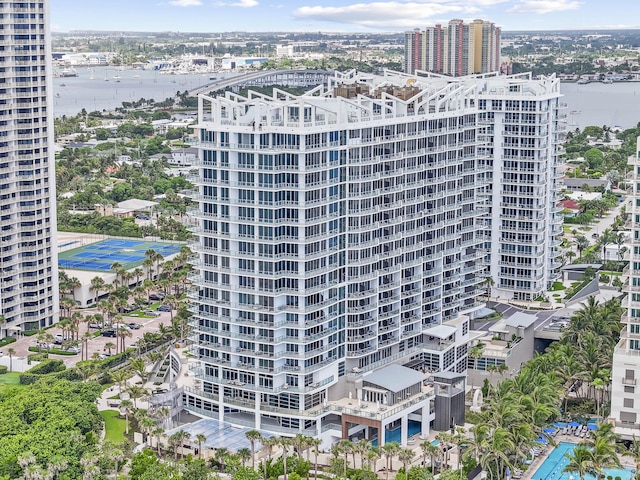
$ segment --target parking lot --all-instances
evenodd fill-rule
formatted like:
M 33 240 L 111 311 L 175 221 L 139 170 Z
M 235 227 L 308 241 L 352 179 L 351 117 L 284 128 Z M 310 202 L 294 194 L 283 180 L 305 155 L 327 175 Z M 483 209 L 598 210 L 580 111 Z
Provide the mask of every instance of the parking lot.
M 156 333 L 161 322 L 167 326 L 171 325 L 171 313 L 162 311 L 156 312 L 158 316 L 151 318 L 143 318 L 125 315 L 123 317 L 123 324 L 128 324 L 134 322 L 139 325 L 140 329 L 129 329 L 130 337 L 125 337 L 125 346 L 126 348 L 135 343 L 147 332 Z M 17 341 L 0 349 L 6 357 L 8 348 L 13 348 L 16 353 L 13 354 L 14 358 L 25 358 L 31 353 L 28 348 L 37 346 L 37 335 L 27 336 L 19 337 Z M 101 354 L 106 354 L 108 350 L 104 347 L 108 343 L 116 343 L 116 337 L 101 336 L 92 338 L 88 342 L 88 357 L 91 358 L 95 351 Z M 72 366 L 82 359 L 79 353 L 75 355 L 60 355 L 50 354 L 50 358 L 61 359 L 68 366 Z M 86 323 L 82 322 L 79 328 L 79 336 L 81 339 L 87 329 L 92 333 L 99 330 L 89 327 Z M 59 327 L 55 326 L 46 331 L 55 338 L 57 334 L 62 338 L 62 331 Z M 99 313 L 96 309 L 87 309 L 80 311 L 85 315 Z M 110 353 L 115 354 L 115 350 L 113 347 Z M 53 345 L 57 347 L 60 345 Z

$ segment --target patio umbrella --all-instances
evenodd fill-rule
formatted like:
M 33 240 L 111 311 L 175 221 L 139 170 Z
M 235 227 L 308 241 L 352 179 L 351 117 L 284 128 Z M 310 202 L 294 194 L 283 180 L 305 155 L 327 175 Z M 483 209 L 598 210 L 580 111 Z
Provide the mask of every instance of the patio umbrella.
M 578 422 L 573 421 L 569 423 L 568 426 L 574 428 L 581 426 Z
M 587 429 L 590 430 L 597 430 L 598 428 L 597 424 L 592 423 L 588 423 L 590 424 L 587 424 Z
M 552 428 L 546 428 L 542 431 L 547 434 L 551 434 L 555 433 L 556 429 Z

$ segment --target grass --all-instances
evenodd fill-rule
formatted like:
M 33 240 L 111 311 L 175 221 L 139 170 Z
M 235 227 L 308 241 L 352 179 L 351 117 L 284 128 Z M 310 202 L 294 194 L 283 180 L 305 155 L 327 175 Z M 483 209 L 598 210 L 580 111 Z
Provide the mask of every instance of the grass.
M 550 291 L 554 291 L 565 290 L 566 288 L 566 286 L 561 282 L 553 282 L 553 285 Z
M 109 441 L 115 444 L 117 444 L 127 439 L 124 435 L 126 425 L 125 419 L 119 418 L 119 411 L 113 410 L 106 410 L 100 412 L 105 422 L 105 440 Z
M 9 372 L 0 376 L 0 392 L 8 386 L 24 387 L 24 385 L 19 384 L 21 372 Z

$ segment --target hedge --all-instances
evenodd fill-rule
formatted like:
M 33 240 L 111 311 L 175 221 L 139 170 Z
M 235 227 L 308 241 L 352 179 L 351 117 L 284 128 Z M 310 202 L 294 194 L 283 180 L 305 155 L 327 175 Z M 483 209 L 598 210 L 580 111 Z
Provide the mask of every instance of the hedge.
M 26 373 L 38 375 L 42 375 L 50 373 L 63 371 L 66 368 L 62 360 L 52 359 L 48 359 L 33 367 L 25 372 Z
M 14 337 L 9 336 L 2 339 L 0 339 L 0 347 L 3 347 L 12 343 L 16 341 L 17 339 Z
M 8 367 L 6 366 L 0 365 L 0 375 L 6 374 L 8 370 Z
M 78 353 L 65 350 L 58 348 L 51 348 L 46 350 L 50 354 L 60 355 L 67 356 L 73 356 L 78 354 Z M 41 349 L 37 347 L 33 346 L 29 346 L 28 349 L 30 352 L 34 352 L 38 353 Z

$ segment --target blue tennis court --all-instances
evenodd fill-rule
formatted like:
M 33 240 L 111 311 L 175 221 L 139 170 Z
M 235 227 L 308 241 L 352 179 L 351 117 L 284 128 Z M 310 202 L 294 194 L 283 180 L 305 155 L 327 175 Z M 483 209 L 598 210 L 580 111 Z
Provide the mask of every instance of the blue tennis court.
M 145 252 L 152 250 L 166 258 L 179 252 L 183 245 L 161 242 L 152 242 L 141 240 L 108 239 L 102 241 L 65 251 L 59 253 L 59 268 L 64 269 L 71 269 L 97 271 L 110 271 L 112 264 L 119 263 L 127 270 L 140 266 L 146 258 Z

